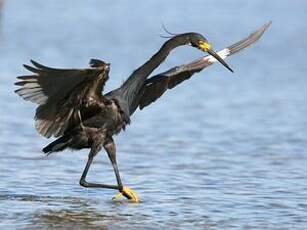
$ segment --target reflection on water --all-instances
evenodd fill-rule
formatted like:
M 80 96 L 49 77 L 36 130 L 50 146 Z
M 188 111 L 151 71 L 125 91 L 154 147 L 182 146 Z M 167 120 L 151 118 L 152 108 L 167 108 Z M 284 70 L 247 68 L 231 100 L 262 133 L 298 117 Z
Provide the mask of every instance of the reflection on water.
M 3 14 L 0 48 L 0 229 L 162 229 L 166 228 L 175 229 L 305 229 L 307 208 L 307 160 L 306 53 L 306 1 L 291 5 L 286 1 L 223 1 L 218 6 L 213 2 L 190 1 L 186 4 L 175 1 L 157 1 L 134 4 L 121 1 L 106 4 L 102 1 L 66 1 L 59 4 L 52 1 L 23 1 L 12 0 L 6 1 Z M 38 136 L 34 129 L 32 120 L 34 105 L 24 102 L 13 93 L 13 83 L 17 75 L 25 74 L 20 65 L 32 58 L 49 65 L 63 67 L 83 67 L 91 57 L 101 58 L 112 63 L 107 89 L 115 88 L 135 68 L 152 55 L 164 40 L 159 37 L 162 22 L 174 32 L 195 31 L 203 33 L 218 48 L 240 39 L 268 20 L 273 20 L 272 26 L 259 43 L 228 61 L 235 71 L 231 76 L 221 65 L 213 66 L 166 95 L 151 107 L 135 114 L 131 125 L 126 132 L 116 137 L 119 167 L 125 184 L 135 190 L 141 198 L 141 203 L 137 205 L 127 202 L 115 203 L 110 200 L 117 191 L 81 188 L 78 183 L 87 158 L 88 150 L 72 152 L 67 151 L 46 157 L 40 151 L 49 141 Z M 114 173 L 106 155 L 103 151 L 97 156 L 89 174 L 89 181 L 115 183 Z M 196 49 L 178 48 L 162 66 L 162 70 L 203 55 Z M 291 43 L 291 49 L 284 51 Z

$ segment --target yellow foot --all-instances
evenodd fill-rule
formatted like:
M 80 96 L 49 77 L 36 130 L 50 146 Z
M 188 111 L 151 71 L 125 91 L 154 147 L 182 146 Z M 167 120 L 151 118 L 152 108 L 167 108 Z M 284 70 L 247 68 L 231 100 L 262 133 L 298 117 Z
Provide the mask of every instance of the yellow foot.
M 124 196 L 130 201 L 134 203 L 138 203 L 139 201 L 139 199 L 136 193 L 131 189 L 127 187 L 123 187 L 123 190 L 117 194 L 112 199 L 112 200 L 117 201 L 122 197 Z

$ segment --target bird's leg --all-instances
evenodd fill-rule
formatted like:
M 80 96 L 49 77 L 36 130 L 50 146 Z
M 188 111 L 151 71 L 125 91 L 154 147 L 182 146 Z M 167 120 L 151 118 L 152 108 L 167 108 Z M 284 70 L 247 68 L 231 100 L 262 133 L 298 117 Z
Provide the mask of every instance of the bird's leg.
M 128 199 L 134 202 L 138 202 L 139 200 L 138 196 L 137 195 L 134 191 L 129 188 L 125 186 L 123 186 L 119 172 L 116 159 L 116 149 L 115 144 L 112 138 L 110 138 L 104 145 L 104 147 L 108 155 L 113 167 L 118 185 L 118 190 L 119 188 L 120 193 L 116 195 L 113 199 L 115 200 L 122 196 L 124 196 Z
M 93 144 L 93 145 L 89 154 L 87 163 L 80 179 L 80 182 L 79 182 L 81 186 L 89 188 L 100 188 L 117 189 L 115 190 L 119 189 L 119 187 L 115 185 L 111 185 L 92 183 L 88 183 L 86 180 L 86 176 L 90 167 L 91 164 L 95 156 L 101 149 L 101 145 L 99 144 Z
M 118 168 L 116 158 L 116 148 L 113 140 L 110 140 L 104 144 L 104 147 L 107 153 L 112 164 L 112 166 L 114 170 L 116 178 L 118 184 L 118 188 L 120 192 L 123 190 L 123 187 L 121 179 Z

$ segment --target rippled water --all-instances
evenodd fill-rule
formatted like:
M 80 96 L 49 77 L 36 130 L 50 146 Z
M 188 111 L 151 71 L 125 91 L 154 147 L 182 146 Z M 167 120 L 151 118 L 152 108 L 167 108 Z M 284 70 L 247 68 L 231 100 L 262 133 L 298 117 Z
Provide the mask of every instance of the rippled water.
M 304 229 L 307 224 L 307 150 L 306 64 L 307 32 L 306 15 L 307 5 L 306 1 L 220 1 L 220 5 L 212 1 L 156 1 L 135 3 L 124 1 L 113 3 L 102 1 L 25 1 L 7 0 L 2 11 L 0 41 L 0 106 L 1 110 L 0 139 L 0 229 L 116 229 L 123 227 L 130 229 L 157 229 L 165 227 L 172 229 Z M 26 73 L 20 65 L 32 58 L 50 65 L 64 67 L 84 67 L 92 56 L 112 63 L 111 75 L 107 89 L 113 88 L 122 82 L 130 72 L 153 54 L 165 40 L 157 36 L 162 32 L 162 22 L 173 32 L 197 31 L 205 34 L 217 49 L 242 38 L 268 20 L 273 20 L 273 25 L 258 44 L 227 60 L 236 72 L 232 74 L 219 65 L 207 69 L 165 96 L 161 100 L 142 112 L 137 112 L 131 125 L 126 132 L 116 137 L 119 166 L 125 184 L 137 191 L 142 200 L 141 204 L 115 203 L 110 200 L 116 191 L 80 188 L 78 182 L 87 158 L 88 150 L 73 152 L 68 151 L 46 157 L 41 153 L 41 148 L 49 142 L 36 134 L 33 124 L 34 105 L 23 101 L 13 93 L 15 76 Z M 89 176 L 89 181 L 115 183 L 114 175 L 105 153 L 101 152 L 96 158 Z M 185 47 L 176 49 L 159 70 L 192 60 L 201 55 L 200 51 Z

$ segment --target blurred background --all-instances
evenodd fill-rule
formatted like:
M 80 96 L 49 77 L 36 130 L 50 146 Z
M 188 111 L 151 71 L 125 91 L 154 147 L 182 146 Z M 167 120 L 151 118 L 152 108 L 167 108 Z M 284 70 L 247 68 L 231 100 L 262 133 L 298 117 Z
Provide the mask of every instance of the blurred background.
M 164 0 L 148 1 L 72 1 L 31 0 L 25 1 L 1 1 L 0 46 L 0 229 L 116 229 L 123 227 L 130 229 L 156 229 L 166 227 L 173 229 L 243 229 L 302 229 L 306 228 L 307 198 L 307 135 L 306 78 L 307 2 L 302 0 L 214 1 L 191 0 L 187 1 Z M 116 137 L 119 166 L 124 183 L 138 192 L 142 202 L 136 205 L 126 203 L 120 204 L 110 201 L 115 191 L 81 188 L 78 183 L 87 158 L 88 150 L 73 152 L 66 151 L 46 157 L 41 152 L 42 147 L 52 141 L 40 137 L 35 131 L 33 119 L 35 105 L 24 101 L 14 93 L 16 76 L 27 74 L 21 65 L 32 59 L 54 67 L 86 67 L 90 58 L 100 58 L 112 64 L 106 91 L 116 87 L 135 69 L 152 56 L 166 40 L 158 36 L 163 33 L 162 24 L 175 33 L 195 31 L 204 34 L 217 50 L 242 39 L 269 20 L 274 22 L 257 44 L 226 60 L 235 71 L 233 75 L 219 64 L 206 69 L 164 96 L 156 103 L 135 115 L 127 131 Z M 89 181 L 115 183 L 114 173 L 103 150 L 96 158 L 89 174 Z M 203 55 L 200 51 L 189 47 L 181 47 L 176 49 L 155 73 L 192 60 Z

